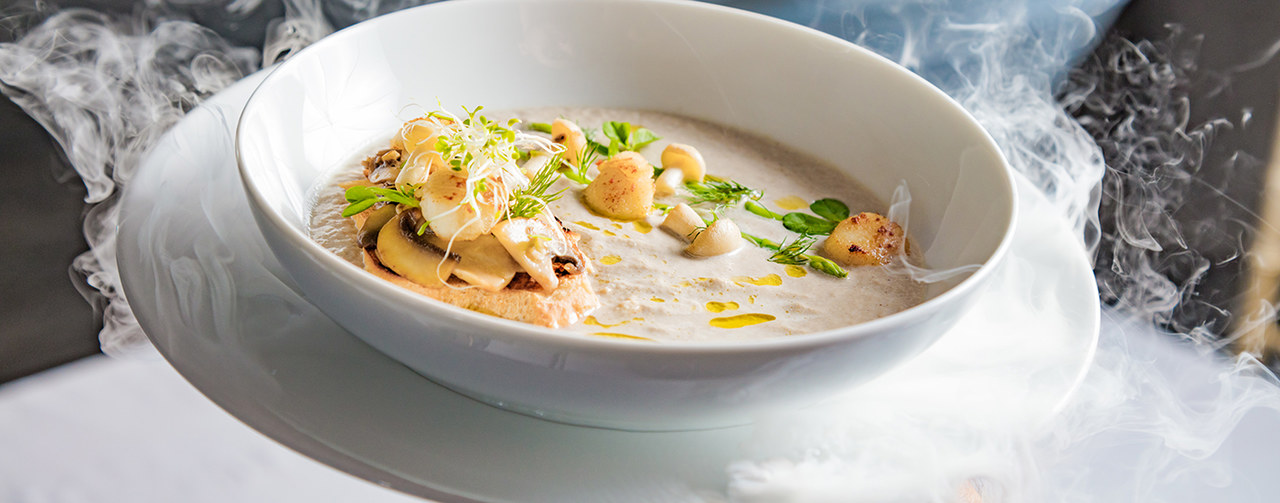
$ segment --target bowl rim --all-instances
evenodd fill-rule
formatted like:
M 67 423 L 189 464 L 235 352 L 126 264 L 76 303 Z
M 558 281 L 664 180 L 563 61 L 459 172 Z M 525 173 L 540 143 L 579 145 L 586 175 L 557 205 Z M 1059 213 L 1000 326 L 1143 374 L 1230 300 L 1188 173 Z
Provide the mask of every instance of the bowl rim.
M 613 337 L 592 337 L 475 312 L 410 291 L 378 278 L 320 245 L 271 209 L 245 162 L 242 152 L 242 133 L 250 110 L 262 105 L 257 98 L 260 91 L 277 80 L 278 74 L 292 62 L 350 38 L 375 30 L 389 18 L 455 9 L 471 9 L 475 6 L 590 3 L 594 0 L 469 0 L 439 2 L 396 11 L 348 26 L 315 42 L 274 67 L 252 92 L 236 125 L 234 148 L 238 174 L 256 214 L 265 217 L 256 221 L 271 225 L 286 242 L 315 260 L 330 273 L 389 294 L 394 302 L 427 307 L 424 313 L 432 317 L 442 317 L 472 324 L 488 338 L 577 350 L 663 355 L 686 354 L 694 356 L 755 354 L 782 351 L 806 351 L 867 337 L 886 331 L 913 318 L 930 317 L 979 287 L 1004 259 L 1011 245 L 1018 214 L 1018 195 L 1011 165 L 991 135 L 968 110 L 924 78 L 879 54 L 840 38 L 815 29 L 770 16 L 716 4 L 683 0 L 610 0 L 616 4 L 645 4 L 659 8 L 715 11 L 718 15 L 738 18 L 745 23 L 764 23 L 799 32 L 803 36 L 850 50 L 921 87 L 921 91 L 941 99 L 942 106 L 953 108 L 978 131 L 980 140 L 974 145 L 989 149 L 999 161 L 1003 193 L 1009 194 L 1009 212 L 1000 241 L 988 259 L 966 278 L 947 290 L 907 309 L 870 321 L 814 332 L 749 340 L 710 340 L 688 341 L 642 340 Z M 422 337 L 431 337 L 430 331 L 423 331 Z

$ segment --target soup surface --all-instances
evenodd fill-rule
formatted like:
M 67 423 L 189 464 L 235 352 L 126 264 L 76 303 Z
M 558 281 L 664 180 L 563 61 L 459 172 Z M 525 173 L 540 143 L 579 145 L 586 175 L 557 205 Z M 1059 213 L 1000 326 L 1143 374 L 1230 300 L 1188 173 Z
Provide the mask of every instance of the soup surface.
M 770 262 L 773 251 L 748 244 L 730 254 L 697 259 L 682 253 L 688 242 L 659 228 L 665 216 L 656 210 L 643 220 L 616 221 L 593 212 L 582 203 L 583 186 L 561 178 L 554 188 L 567 190 L 550 207 L 565 226 L 582 236 L 579 246 L 594 263 L 594 283 L 602 305 L 591 316 L 565 330 L 599 336 L 634 337 L 666 341 L 753 339 L 817 332 L 868 321 L 903 310 L 924 301 L 925 287 L 905 275 L 881 266 L 847 267 L 848 278 L 836 278 L 809 267 Z M 708 173 L 761 191 L 758 203 L 777 213 L 807 210 L 812 201 L 832 197 L 845 203 L 854 215 L 864 211 L 886 213 L 887 205 L 850 177 L 824 162 L 773 141 L 707 122 L 664 113 L 619 109 L 585 108 L 532 108 L 489 114 L 498 117 L 519 117 L 525 125 L 568 118 L 590 129 L 610 120 L 642 125 L 662 138 L 638 151 L 655 166 L 665 146 L 674 142 L 695 146 L 703 156 Z M 361 160 L 387 146 L 382 139 L 356 155 L 316 191 L 311 223 L 312 239 L 349 261 L 363 267 L 352 221 L 342 217 L 344 184 L 362 179 Z M 797 237 L 777 220 L 753 214 L 739 204 L 719 209 L 719 218 L 730 218 L 743 232 L 783 244 Z M 689 200 L 689 194 L 681 189 L 676 194 L 656 198 L 654 202 L 672 206 Z M 822 239 L 808 253 L 821 254 Z M 913 253 L 911 261 L 920 265 L 920 258 Z

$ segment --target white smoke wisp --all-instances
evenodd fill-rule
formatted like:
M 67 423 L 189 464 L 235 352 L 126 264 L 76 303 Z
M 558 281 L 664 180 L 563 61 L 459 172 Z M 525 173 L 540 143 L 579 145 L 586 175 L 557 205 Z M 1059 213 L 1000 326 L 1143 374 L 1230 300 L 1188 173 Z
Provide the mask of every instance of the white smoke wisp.
M 1109 52 L 1098 55 L 1073 72 L 1063 104 L 1097 140 L 1111 167 L 1103 181 L 1103 193 L 1108 195 L 1102 207 L 1102 249 L 1095 267 L 1102 300 L 1129 314 L 1184 335 L 1216 349 L 1231 343 L 1233 336 L 1221 337 L 1232 319 L 1229 306 L 1206 302 L 1196 289 L 1214 261 L 1194 247 L 1187 234 L 1199 223 L 1183 224 L 1175 217 L 1197 192 L 1222 190 L 1208 184 L 1200 174 L 1209 146 L 1218 132 L 1236 126 L 1223 117 L 1198 124 L 1191 123 L 1187 87 L 1195 68 L 1195 39 L 1189 49 L 1176 26 L 1167 40 L 1133 42 L 1116 37 L 1108 41 Z M 1227 221 L 1211 213 L 1202 218 L 1213 227 L 1232 229 L 1258 224 Z M 1232 163 L 1251 162 L 1249 155 L 1238 154 Z
M 136 323 L 120 288 L 115 259 L 116 190 L 129 179 L 140 159 L 168 128 L 201 101 L 257 67 L 257 50 L 231 48 L 211 30 L 189 22 L 158 20 L 147 29 L 135 21 L 123 21 L 89 10 L 71 9 L 54 14 L 15 43 L 0 45 L 0 88 L 53 136 L 86 186 L 89 209 L 85 216 L 84 231 L 90 250 L 75 259 L 72 267 L 86 278 L 86 283 L 106 298 L 100 344 L 107 354 L 123 354 L 149 345 Z
M 121 291 L 115 257 L 116 201 L 119 188 L 127 183 L 141 158 L 163 133 L 200 102 L 259 68 L 261 50 L 234 46 L 207 27 L 166 14 L 161 3 L 125 19 L 80 8 L 57 11 L 13 43 L 0 44 L 0 89 L 52 134 L 87 188 L 84 234 L 90 249 L 74 260 L 72 267 L 105 302 L 100 344 L 107 354 L 120 355 L 150 348 Z M 277 23 L 266 45 L 281 54 L 302 47 L 330 32 L 315 1 L 299 0 L 288 4 L 288 16 Z M 257 3 L 236 2 L 227 9 L 252 9 Z
M 1078 232 L 1083 248 L 1101 259 L 1098 283 L 1108 307 L 1097 358 L 1070 404 L 1047 424 L 1008 423 L 946 411 L 949 404 L 903 404 L 870 413 L 860 406 L 832 416 L 803 415 L 760 424 L 753 455 L 732 465 L 729 491 L 734 501 L 957 501 L 956 488 L 971 480 L 986 501 L 1191 501 L 1234 483 L 1239 468 L 1221 451 L 1246 416 L 1280 415 L 1280 388 L 1272 371 L 1248 355 L 1229 362 L 1217 352 L 1231 341 L 1204 316 L 1228 315 L 1230 306 L 1212 305 L 1195 295 L 1211 261 L 1189 246 L 1174 215 L 1202 185 L 1197 176 L 1215 132 L 1232 124 L 1225 118 L 1190 124 L 1186 86 L 1195 56 L 1168 43 L 1132 42 L 1113 36 L 1079 70 L 1063 75 L 1073 56 L 1097 41 L 1097 31 L 1083 1 L 1055 7 L 1051 13 L 1029 11 L 1029 3 L 996 1 L 957 14 L 944 5 L 907 3 L 853 7 L 843 14 L 844 36 L 916 71 L 953 96 L 983 124 L 1003 150 L 1011 165 L 1035 184 Z M 1156 339 L 1188 341 L 1177 351 L 1150 355 Z M 1275 322 L 1265 313 L 1253 323 Z M 1178 317 L 1180 308 L 1197 314 Z

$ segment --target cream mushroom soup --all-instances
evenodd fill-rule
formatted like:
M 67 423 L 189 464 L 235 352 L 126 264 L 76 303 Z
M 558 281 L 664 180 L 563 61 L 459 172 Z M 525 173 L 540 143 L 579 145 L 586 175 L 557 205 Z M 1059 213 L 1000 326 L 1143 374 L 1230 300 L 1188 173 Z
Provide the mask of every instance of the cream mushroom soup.
M 582 276 L 598 298 L 598 308 L 579 300 L 577 312 L 563 317 L 567 330 L 589 335 L 673 341 L 752 339 L 816 332 L 864 322 L 903 310 L 924 301 L 925 286 L 880 264 L 906 256 L 919 266 L 920 257 L 904 243 L 900 228 L 882 217 L 888 206 L 855 181 L 823 162 L 772 141 L 711 123 L 664 113 L 602 108 L 534 108 L 487 114 L 499 117 L 520 117 L 520 124 L 498 121 L 525 136 L 537 136 L 557 143 L 549 149 L 513 161 L 525 174 L 506 176 L 512 192 L 539 182 L 534 165 L 551 160 L 566 167 L 539 192 L 530 219 L 493 216 L 496 236 L 526 220 L 542 230 L 519 230 L 524 246 L 503 241 L 514 257 L 515 279 L 505 278 L 507 292 L 521 282 L 547 294 L 547 282 L 566 283 Z M 387 155 L 387 140 L 380 140 L 358 154 L 316 191 L 311 221 L 312 238 L 345 259 L 366 269 L 378 255 L 365 249 L 378 245 L 356 230 L 366 220 L 343 217 L 357 204 L 348 190 L 390 173 L 369 174 L 371 155 L 389 158 L 372 164 L 409 166 L 400 153 Z M 418 188 L 422 203 L 401 227 L 412 242 L 433 237 L 443 257 L 455 251 L 444 238 L 452 228 L 435 223 L 451 215 L 429 206 Z M 542 241 L 563 243 L 557 276 L 521 256 L 521 250 L 541 249 Z M 474 290 L 479 285 L 445 274 L 457 291 Z M 478 311 L 504 315 L 481 305 L 442 299 Z M 652 199 L 629 197 L 634 192 L 652 191 Z M 559 220 L 560 229 L 553 229 L 547 214 Z M 450 151 L 442 140 L 433 139 L 441 150 Z M 502 193 L 513 203 L 519 196 Z M 374 210 L 362 209 L 361 218 Z

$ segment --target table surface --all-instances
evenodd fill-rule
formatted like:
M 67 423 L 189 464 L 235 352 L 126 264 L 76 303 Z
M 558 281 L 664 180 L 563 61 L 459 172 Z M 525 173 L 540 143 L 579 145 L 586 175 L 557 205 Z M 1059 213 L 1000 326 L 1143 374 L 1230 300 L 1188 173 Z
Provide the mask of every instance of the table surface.
M 192 388 L 157 355 L 123 359 L 92 357 L 0 387 L 0 500 L 54 502 L 287 502 L 336 501 L 397 502 L 417 500 L 328 468 L 267 439 L 224 413 Z M 1052 489 L 1043 501 L 1135 501 L 1134 495 L 1145 495 L 1140 501 L 1273 501 L 1280 488 L 1280 456 L 1280 390 L 1271 379 L 1244 371 L 1231 374 L 1232 362 L 1208 359 L 1167 335 L 1117 322 L 1112 313 L 1106 313 L 1099 356 L 1075 407 L 1067 407 L 1064 425 L 1098 418 L 1097 398 L 1122 380 L 1137 379 L 1125 399 L 1108 404 L 1107 413 L 1124 419 L 1083 433 L 1070 426 L 1046 432 L 1047 438 L 1032 445 L 1030 461 L 1040 468 L 1042 481 Z M 1198 418 L 1169 431 L 1158 432 L 1167 419 L 1184 415 Z M 1049 448 L 1063 439 L 1051 438 L 1064 432 L 1077 437 L 1066 445 Z

